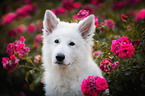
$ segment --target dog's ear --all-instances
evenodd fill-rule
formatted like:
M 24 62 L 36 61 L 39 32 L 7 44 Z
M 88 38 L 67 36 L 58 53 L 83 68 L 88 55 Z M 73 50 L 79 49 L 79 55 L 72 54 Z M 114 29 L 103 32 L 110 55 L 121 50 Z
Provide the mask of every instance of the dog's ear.
M 86 39 L 91 36 L 92 36 L 95 28 L 95 19 L 94 15 L 91 15 L 87 17 L 83 20 L 79 22 L 79 31 L 80 31 L 83 38 Z
M 57 26 L 58 22 L 57 18 L 53 12 L 49 10 L 46 10 L 44 17 L 43 26 L 44 29 L 42 29 L 49 33 L 51 33 L 56 26 Z

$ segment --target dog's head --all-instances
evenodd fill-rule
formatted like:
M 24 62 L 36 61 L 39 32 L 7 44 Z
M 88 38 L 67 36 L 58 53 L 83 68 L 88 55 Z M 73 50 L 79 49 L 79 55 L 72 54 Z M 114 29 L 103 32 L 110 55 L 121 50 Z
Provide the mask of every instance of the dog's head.
M 89 45 L 92 40 L 93 33 L 95 28 L 95 22 L 94 15 L 91 15 L 87 17 L 83 20 L 78 23 L 71 23 L 59 21 L 59 20 L 54 14 L 54 13 L 49 10 L 46 10 L 43 23 L 43 28 L 44 26 L 43 33 L 43 38 L 44 36 L 43 45 L 43 59 L 44 63 L 49 62 L 50 62 L 54 65 L 65 66 L 70 65 L 76 62 L 80 62 L 80 58 L 81 59 L 84 61 L 85 61 L 87 54 L 91 54 L 89 53 L 87 53 L 90 49 L 87 48 L 91 45 Z

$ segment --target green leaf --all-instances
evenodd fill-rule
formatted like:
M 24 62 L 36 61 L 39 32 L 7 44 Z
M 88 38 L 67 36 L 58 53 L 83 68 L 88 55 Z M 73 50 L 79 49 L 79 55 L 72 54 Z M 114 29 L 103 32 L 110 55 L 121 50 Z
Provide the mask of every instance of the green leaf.
M 30 71 L 32 70 L 30 70 L 26 72 L 25 77 L 26 82 L 28 82 L 28 78 L 30 74 Z

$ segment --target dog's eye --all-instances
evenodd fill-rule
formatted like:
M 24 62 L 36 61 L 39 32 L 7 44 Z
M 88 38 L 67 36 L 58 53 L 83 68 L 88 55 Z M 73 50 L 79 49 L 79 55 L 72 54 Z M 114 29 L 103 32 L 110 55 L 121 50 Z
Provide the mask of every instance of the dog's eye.
M 57 39 L 53 42 L 58 43 L 59 43 L 59 40 Z
M 69 44 L 70 46 L 74 46 L 76 44 L 74 42 L 70 42 Z

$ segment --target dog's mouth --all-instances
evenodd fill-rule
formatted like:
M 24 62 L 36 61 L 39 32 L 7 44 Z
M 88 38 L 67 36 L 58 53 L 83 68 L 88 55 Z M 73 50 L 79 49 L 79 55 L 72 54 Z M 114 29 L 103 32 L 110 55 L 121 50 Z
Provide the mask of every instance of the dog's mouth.
M 55 62 L 55 64 L 57 64 L 59 66 L 69 66 L 70 64 L 71 63 L 67 64 L 63 63 L 65 62 Z

